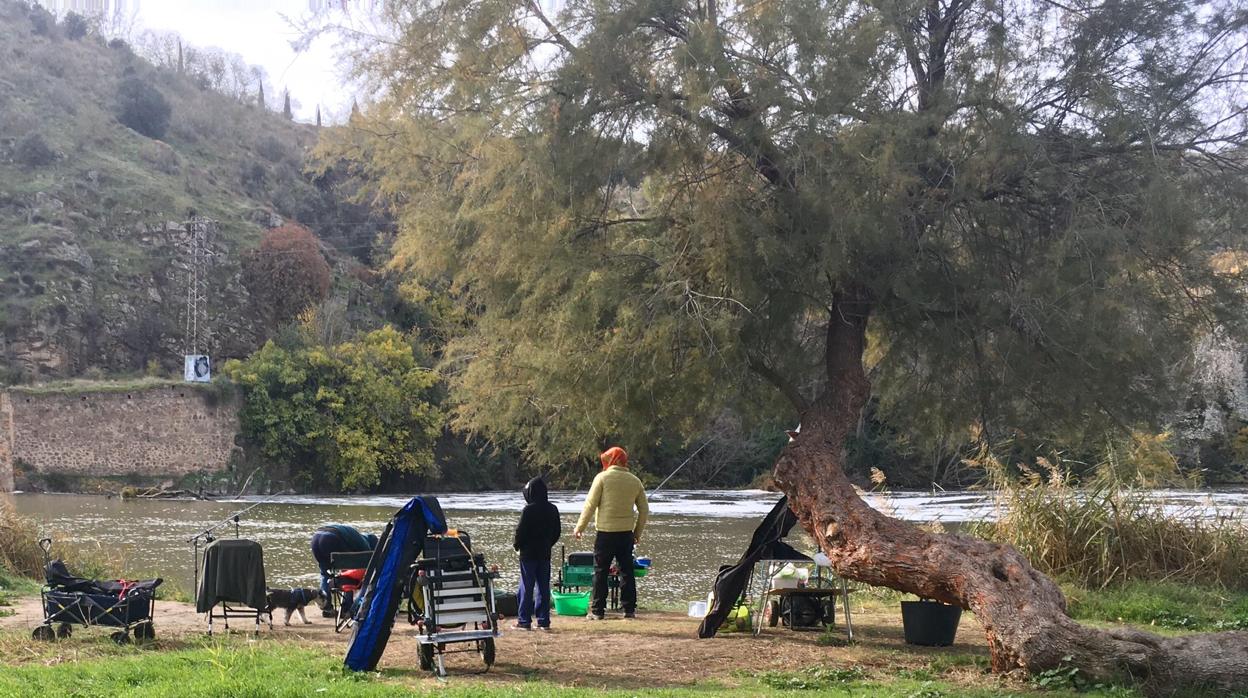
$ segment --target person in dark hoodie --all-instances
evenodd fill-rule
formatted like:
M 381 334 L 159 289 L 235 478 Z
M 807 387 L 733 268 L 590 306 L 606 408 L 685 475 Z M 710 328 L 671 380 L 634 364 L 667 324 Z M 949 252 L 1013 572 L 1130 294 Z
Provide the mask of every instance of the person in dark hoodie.
M 310 545 L 312 554 L 320 570 L 321 580 L 320 589 L 327 604 L 321 609 L 324 617 L 335 617 L 337 613 L 331 600 L 330 587 L 332 576 L 329 571 L 331 567 L 331 557 L 332 553 L 351 552 L 365 552 L 375 549 L 379 538 L 373 534 L 364 534 L 353 526 L 332 523 L 320 526 L 311 537 Z
M 551 558 L 551 548 L 561 535 L 561 524 L 558 510 L 548 499 L 547 485 L 540 476 L 529 481 L 522 491 L 526 502 L 515 531 L 513 546 L 518 553 L 521 579 L 518 594 L 519 607 L 516 628 L 527 630 L 531 629 L 532 619 L 535 614 L 539 630 L 549 630 L 551 597 L 550 592 Z

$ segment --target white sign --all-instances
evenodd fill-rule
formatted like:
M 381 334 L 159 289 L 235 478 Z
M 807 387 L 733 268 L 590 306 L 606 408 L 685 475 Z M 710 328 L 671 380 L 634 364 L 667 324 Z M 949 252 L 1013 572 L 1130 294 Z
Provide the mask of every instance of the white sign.
M 184 380 L 188 382 L 195 382 L 206 383 L 211 382 L 211 367 L 210 358 L 206 355 L 185 355 L 184 360 Z

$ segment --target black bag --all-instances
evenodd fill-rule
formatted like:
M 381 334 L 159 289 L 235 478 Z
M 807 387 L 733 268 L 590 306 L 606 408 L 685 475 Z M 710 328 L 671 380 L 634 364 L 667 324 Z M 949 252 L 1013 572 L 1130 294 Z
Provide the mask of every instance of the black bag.
M 495 610 L 500 616 L 509 617 L 518 617 L 518 598 L 516 594 L 511 592 L 504 593 L 496 593 L 495 598 Z
M 821 600 L 801 595 L 786 595 L 781 598 L 779 606 L 780 619 L 786 626 L 796 628 L 818 628 L 823 627 L 826 615 L 825 603 Z

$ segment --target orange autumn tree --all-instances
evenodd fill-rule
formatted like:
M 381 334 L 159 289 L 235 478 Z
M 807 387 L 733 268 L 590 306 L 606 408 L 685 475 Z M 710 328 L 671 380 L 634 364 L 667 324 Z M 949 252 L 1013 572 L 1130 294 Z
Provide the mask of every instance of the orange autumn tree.
M 296 223 L 288 222 L 265 233 L 258 247 L 248 253 L 243 260 L 243 281 L 251 295 L 257 314 L 271 330 L 293 321 L 304 310 L 323 301 L 327 296 L 331 281 L 330 268 L 320 250 L 320 242 L 310 230 Z

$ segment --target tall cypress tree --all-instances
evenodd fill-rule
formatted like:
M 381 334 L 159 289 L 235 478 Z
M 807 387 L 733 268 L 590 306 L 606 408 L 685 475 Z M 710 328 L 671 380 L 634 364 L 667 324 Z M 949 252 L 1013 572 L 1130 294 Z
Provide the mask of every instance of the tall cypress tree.
M 293 120 L 293 113 L 292 111 L 290 94 L 288 88 L 284 92 L 284 97 L 283 116 L 289 120 Z

